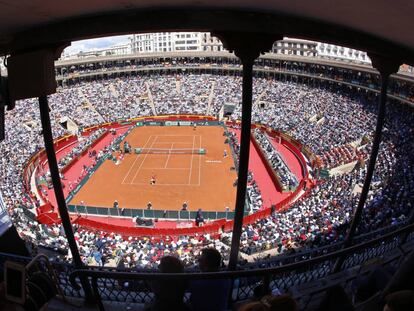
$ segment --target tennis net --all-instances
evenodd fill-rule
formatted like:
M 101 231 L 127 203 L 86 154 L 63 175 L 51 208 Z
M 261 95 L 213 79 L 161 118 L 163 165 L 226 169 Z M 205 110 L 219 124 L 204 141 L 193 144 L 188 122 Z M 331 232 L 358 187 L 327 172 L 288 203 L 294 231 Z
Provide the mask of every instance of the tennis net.
M 172 149 L 164 148 L 134 148 L 135 154 L 206 154 L 206 150 L 202 148 L 176 148 Z

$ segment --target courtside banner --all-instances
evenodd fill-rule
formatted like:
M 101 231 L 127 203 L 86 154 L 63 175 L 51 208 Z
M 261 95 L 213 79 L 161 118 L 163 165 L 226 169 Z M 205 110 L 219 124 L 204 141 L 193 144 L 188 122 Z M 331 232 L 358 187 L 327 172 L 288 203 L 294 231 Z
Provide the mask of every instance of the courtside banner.
M 165 126 L 178 126 L 178 121 L 165 121 Z
M 145 121 L 144 123 L 145 125 L 154 126 L 163 126 L 164 124 L 164 122 L 156 121 Z
M 8 215 L 7 210 L 7 209 L 3 200 L 1 192 L 0 193 L 0 236 L 12 226 L 12 223 Z
M 182 126 L 189 126 L 193 125 L 193 122 L 189 121 L 179 121 L 179 124 Z

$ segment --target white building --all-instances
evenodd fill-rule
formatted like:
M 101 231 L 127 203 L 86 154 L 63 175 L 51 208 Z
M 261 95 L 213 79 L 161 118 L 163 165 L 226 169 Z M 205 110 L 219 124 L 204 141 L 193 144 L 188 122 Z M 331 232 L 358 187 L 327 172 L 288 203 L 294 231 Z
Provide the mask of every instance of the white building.
M 289 38 L 285 37 L 283 40 L 277 41 L 273 44 L 272 51 L 274 53 L 286 55 L 304 56 L 311 57 L 315 57 L 317 54 L 316 45 L 317 47 L 317 42 L 299 39 Z
M 101 50 L 102 53 L 105 53 L 105 55 L 122 55 L 131 54 L 131 46 L 128 42 L 127 44 L 117 45 L 104 49 Z
M 181 32 L 179 33 L 173 33 L 174 52 L 175 51 L 201 51 L 201 33 L 197 32 Z
M 361 51 L 345 47 L 324 43 L 318 42 L 316 48 L 318 52 L 318 56 L 322 58 L 332 59 L 337 60 L 344 61 L 357 62 L 366 64 L 370 64 L 371 62 L 366 52 Z
M 207 32 L 161 32 L 155 33 L 134 34 L 129 37 L 130 42 L 125 44 L 108 47 L 104 49 L 96 49 L 85 51 L 81 51 L 74 55 L 62 55 L 62 59 L 75 58 L 83 58 L 100 56 L 119 55 L 124 55 L 134 53 L 157 53 L 168 52 L 191 51 L 207 51 L 216 52 L 225 50 L 221 41 Z M 272 48 L 272 53 L 284 55 L 300 56 L 305 57 L 316 57 L 342 61 L 370 64 L 370 60 L 366 52 L 356 50 L 348 48 L 325 43 L 285 37 L 281 40 L 275 42 Z
M 216 37 L 212 36 L 209 32 L 205 32 L 201 33 L 201 50 L 204 51 L 223 51 L 224 49 L 222 42 Z
M 137 34 L 133 35 L 131 42 L 131 46 L 132 52 L 137 53 L 166 52 L 185 51 L 202 51 L 201 42 L 202 34 L 198 32 L 162 32 L 160 33 L 155 33 Z
M 412 75 L 414 75 L 414 68 L 413 66 L 409 66 L 409 65 L 404 64 L 402 65 L 401 65 L 399 69 L 399 73 L 407 74 Z
M 164 52 L 168 52 L 173 51 L 172 33 L 156 33 L 136 34 L 132 36 L 131 43 L 131 49 L 133 53 L 143 53 Z

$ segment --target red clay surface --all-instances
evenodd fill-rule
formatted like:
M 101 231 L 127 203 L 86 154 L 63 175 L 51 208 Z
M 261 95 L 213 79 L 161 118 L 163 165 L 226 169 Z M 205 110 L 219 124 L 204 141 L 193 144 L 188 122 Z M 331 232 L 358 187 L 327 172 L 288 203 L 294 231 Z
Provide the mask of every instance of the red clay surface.
M 127 154 L 122 162 L 118 165 L 109 160 L 104 162 L 72 200 L 70 204 L 80 204 L 82 200 L 86 205 L 93 206 L 112 207 L 114 200 L 118 200 L 120 207 L 145 209 L 150 200 L 154 209 L 161 210 L 180 210 L 184 201 L 187 201 L 189 206 L 188 210 L 195 211 L 200 208 L 204 211 L 225 211 L 226 206 L 233 210 L 235 202 L 236 189 L 233 184 L 237 177 L 235 171 L 229 169 L 234 165 L 229 146 L 224 143 L 223 128 L 218 126 L 200 126 L 195 130 L 191 127 L 184 126 L 176 127 L 156 126 L 136 127 L 126 139 L 133 148 L 166 148 L 170 149 L 183 148 L 206 148 L 207 155 L 193 154 Z M 150 180 L 152 175 L 156 175 L 156 185 L 150 185 Z M 223 157 L 224 149 L 229 156 Z

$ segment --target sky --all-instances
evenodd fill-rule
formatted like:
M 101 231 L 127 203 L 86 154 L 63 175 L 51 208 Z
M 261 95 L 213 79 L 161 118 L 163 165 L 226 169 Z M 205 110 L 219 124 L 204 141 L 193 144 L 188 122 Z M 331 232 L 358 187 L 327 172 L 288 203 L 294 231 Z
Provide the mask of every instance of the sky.
M 65 54 L 73 54 L 77 53 L 81 51 L 90 51 L 102 49 L 110 47 L 116 45 L 127 43 L 129 42 L 128 37 L 130 37 L 133 35 L 123 35 L 121 36 L 115 36 L 92 39 L 77 41 L 72 42 L 71 46 L 67 47 L 64 51 Z

